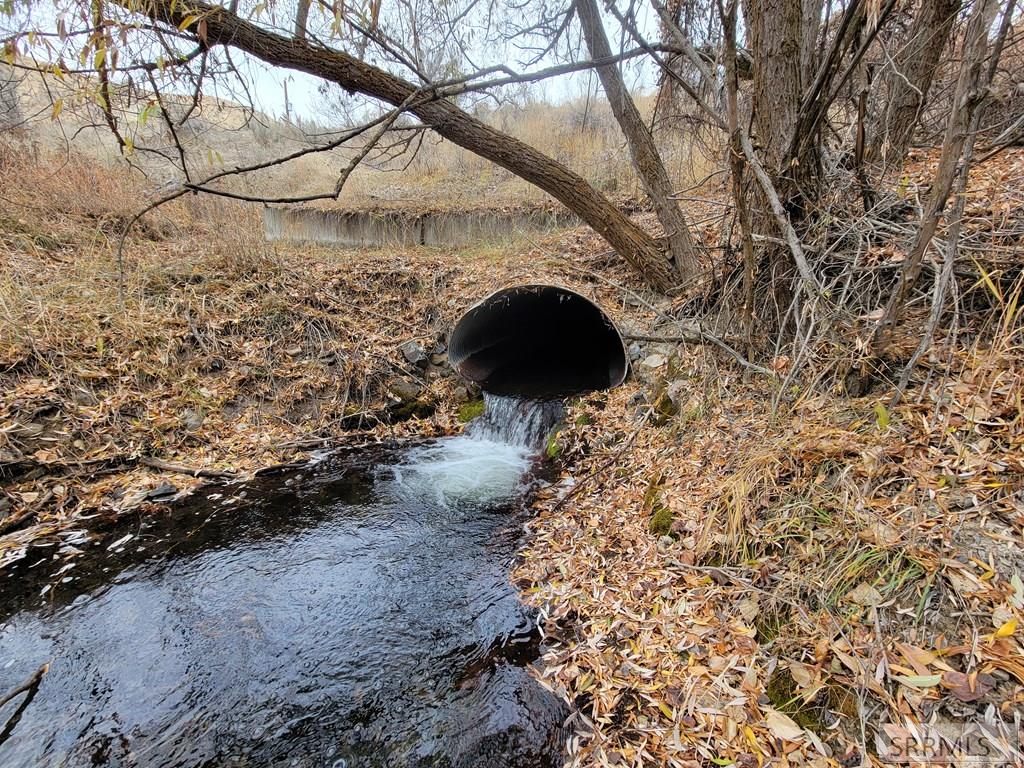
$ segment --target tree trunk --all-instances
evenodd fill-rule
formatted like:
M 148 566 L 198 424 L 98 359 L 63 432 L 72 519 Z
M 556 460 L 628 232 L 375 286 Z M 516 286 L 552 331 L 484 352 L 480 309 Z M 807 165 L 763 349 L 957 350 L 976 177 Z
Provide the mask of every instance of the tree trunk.
M 881 162 L 890 168 L 902 165 L 927 97 L 960 6 L 960 0 L 922 0 L 901 48 L 895 55 L 893 63 L 877 81 L 876 98 L 881 102 L 874 112 L 878 117 L 871 137 L 867 155 L 868 161 Z
M 743 302 L 741 308 L 741 317 L 748 356 L 752 355 L 754 310 L 754 286 L 756 265 L 753 247 L 751 218 L 743 186 L 743 178 L 745 166 L 741 129 L 739 121 L 736 34 L 737 19 L 736 0 L 729 0 L 727 7 L 719 6 L 723 31 L 723 40 L 727 121 L 730 137 L 730 166 L 733 194 L 740 226 L 743 261 Z
M 656 289 L 666 291 L 678 284 L 678 276 L 657 243 L 579 175 L 530 146 L 489 126 L 467 114 L 448 99 L 430 97 L 429 88 L 422 101 L 414 99 L 408 109 L 442 137 L 506 169 L 552 195 L 594 229 Z M 307 73 L 398 107 L 417 92 L 415 85 L 342 52 L 313 46 L 306 41 L 282 36 L 268 31 L 221 7 L 194 0 L 155 0 L 141 6 L 133 0 L 116 0 L 127 9 L 181 29 L 195 29 L 195 18 L 201 18 L 205 26 L 205 44 L 226 45 L 248 53 L 272 65 Z
M 761 149 L 765 167 L 774 178 L 795 180 L 811 172 L 814 168 L 799 168 L 803 160 L 794 167 L 781 167 L 788 150 L 799 111 L 804 88 L 801 66 L 804 39 L 802 21 L 804 3 L 800 0 L 750 0 L 744 4 L 753 64 L 753 113 L 756 138 Z M 788 197 L 792 184 L 782 183 L 777 186 L 784 199 Z
M 298 0 L 297 10 L 296 10 L 294 34 L 297 39 L 305 39 L 307 31 L 308 18 L 310 7 L 310 0 Z
M 801 81 L 802 90 L 806 90 L 807 86 L 813 81 L 818 61 L 817 43 L 821 24 L 821 19 L 823 8 L 823 0 L 802 0 L 802 35 L 800 59 Z
M 988 33 L 992 25 L 997 7 L 996 0 L 977 0 L 964 34 L 962 62 L 954 94 L 953 110 L 948 119 L 939 162 L 918 232 L 897 284 L 873 333 L 869 349 L 878 359 L 884 355 L 889 339 L 889 333 L 899 320 L 909 291 L 920 275 L 924 256 L 939 225 L 968 140 L 975 110 L 983 99 L 986 84 L 984 65 L 988 50 Z
M 805 37 L 802 22 L 806 3 L 802 0 L 749 0 L 743 4 L 753 71 L 752 96 L 753 126 L 761 167 L 767 178 L 758 178 L 752 209 L 754 230 L 765 236 L 782 238 L 793 244 L 798 238 L 792 225 L 802 219 L 805 199 L 814 200 L 817 176 L 817 141 L 807 141 L 797 160 L 788 159 L 804 91 L 802 72 Z M 774 294 L 775 303 L 780 309 L 779 321 L 792 300 L 793 262 L 789 259 L 786 248 L 767 242 L 761 256 L 763 266 L 758 277 Z M 774 201 L 768 189 L 773 189 Z M 797 253 L 791 245 L 790 253 Z
M 672 260 L 684 281 L 691 279 L 699 272 L 699 263 L 688 223 L 677 203 L 671 196 L 674 190 L 653 138 L 628 91 L 617 65 L 612 64 L 596 68 L 612 111 L 626 139 L 634 166 L 664 230 Z M 591 59 L 604 59 L 612 56 L 596 0 L 576 0 L 575 7 Z

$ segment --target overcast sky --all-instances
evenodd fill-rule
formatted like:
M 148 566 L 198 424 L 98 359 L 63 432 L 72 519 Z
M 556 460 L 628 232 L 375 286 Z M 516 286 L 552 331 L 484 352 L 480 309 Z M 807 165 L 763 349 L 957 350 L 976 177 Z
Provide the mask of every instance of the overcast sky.
M 291 115 L 323 121 L 329 118 L 319 88 L 323 81 L 305 74 L 270 67 L 257 60 L 247 57 L 244 65 L 249 76 L 256 85 L 254 97 L 260 110 L 275 117 L 282 117 L 285 113 L 285 80 Z M 599 84 L 593 73 L 581 72 L 549 79 L 534 86 L 533 94 L 549 101 L 559 102 L 584 96 L 589 88 L 592 94 Z M 648 90 L 656 85 L 656 65 L 644 57 L 626 66 L 625 75 L 630 86 L 638 90 Z M 648 40 L 657 39 L 657 20 L 654 12 L 647 3 L 638 3 L 637 11 L 639 26 Z M 614 51 L 617 47 L 621 27 L 613 17 L 605 16 L 605 25 Z M 552 60 L 546 60 L 529 68 L 533 71 L 558 63 Z M 509 62 L 514 69 L 523 71 L 516 62 Z
M 286 95 L 292 116 L 327 123 L 332 119 L 320 90 L 323 81 L 305 74 L 271 67 L 247 55 L 236 52 L 231 57 L 247 79 L 249 93 L 257 109 L 274 117 L 283 117 L 285 113 Z M 14 17 L 0 15 L 0 34 L 5 36 L 19 29 L 54 30 L 59 14 L 71 20 L 83 11 L 79 0 L 54 0 L 16 6 Z M 594 73 L 582 72 L 546 80 L 531 87 L 535 97 L 557 102 L 578 98 L 599 88 Z M 626 65 L 625 74 L 630 87 L 640 90 L 652 88 L 656 81 L 655 65 L 644 57 Z M 514 52 L 490 45 L 470 52 L 478 65 L 485 66 L 498 60 L 507 62 L 516 71 L 528 71 L 515 59 Z M 223 78 L 210 88 L 210 95 L 244 104 L 248 98 L 244 88 Z M 648 39 L 656 39 L 658 26 L 655 13 L 647 2 L 637 3 L 637 17 L 640 28 Z M 617 50 L 622 30 L 614 18 L 606 15 L 605 24 L 613 50 Z M 293 6 L 286 1 L 271 7 L 272 19 L 275 8 L 281 16 L 287 16 Z M 558 63 L 550 56 L 527 69 L 536 70 Z M 41 60 L 49 57 L 40 46 L 36 57 Z M 246 15 L 244 8 L 253 3 L 243 0 L 241 14 Z M 522 24 L 529 24 L 531 19 L 519 19 Z M 68 27 L 82 25 L 71 22 Z M 628 41 L 624 47 L 634 47 Z

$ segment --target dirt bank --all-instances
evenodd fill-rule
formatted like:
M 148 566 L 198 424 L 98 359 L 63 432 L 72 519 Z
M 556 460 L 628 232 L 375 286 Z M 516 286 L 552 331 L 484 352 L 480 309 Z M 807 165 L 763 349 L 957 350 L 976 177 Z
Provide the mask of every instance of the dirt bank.
M 504 284 L 549 280 L 568 285 L 618 310 L 615 288 L 607 280 L 603 253 L 584 253 L 588 239 L 572 233 L 561 241 L 517 240 L 462 249 L 421 249 L 349 251 L 265 244 L 258 209 L 195 197 L 161 209 L 131 230 L 120 266 L 116 254 L 128 212 L 138 210 L 145 193 L 125 176 L 85 164 L 64 165 L 11 154 L 0 164 L 4 191 L 0 231 L 0 535 L 0 558 L 20 555 L 25 541 L 83 515 L 119 511 L 167 498 L 206 479 L 237 477 L 270 465 L 300 460 L 329 443 L 459 430 L 459 407 L 473 395 L 453 376 L 445 357 L 447 333 L 462 309 Z M 553 254 L 574 251 L 573 261 Z
M 562 482 L 544 492 L 516 577 L 526 599 L 544 611 L 547 648 L 543 678 L 578 709 L 573 761 L 585 765 L 871 764 L 886 745 L 931 722 L 951 734 L 984 725 L 998 749 L 1006 747 L 1024 703 L 1024 664 L 1017 625 L 1024 605 L 1021 490 L 1024 484 L 1020 349 L 1016 332 L 949 339 L 947 359 L 925 359 L 922 381 L 897 409 L 882 390 L 857 399 L 786 377 L 792 363 L 785 356 L 748 366 L 738 352 L 663 319 L 687 301 L 659 299 L 641 290 L 595 237 L 581 231 L 494 247 L 354 252 L 266 245 L 256 210 L 200 199 L 182 199 L 135 227 L 118 264 L 119 235 L 144 193 L 123 177 L 82 165 L 70 167 L 3 157 L 0 240 L 0 561 L 17 557 L 32 542 L 84 515 L 110 514 L 159 501 L 203 480 L 195 474 L 237 477 L 269 465 L 301 460 L 326 444 L 454 431 L 468 393 L 444 366 L 444 336 L 461 309 L 500 286 L 518 282 L 559 282 L 596 299 L 632 336 L 686 335 L 688 344 L 630 341 L 637 377 L 613 393 L 589 396 L 571 405 L 566 427 L 548 449 L 562 465 Z

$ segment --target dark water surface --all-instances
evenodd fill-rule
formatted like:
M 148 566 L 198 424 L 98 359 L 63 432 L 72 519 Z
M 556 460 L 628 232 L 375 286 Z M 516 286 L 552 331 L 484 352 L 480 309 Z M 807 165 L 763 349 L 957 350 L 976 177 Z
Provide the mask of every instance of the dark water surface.
M 58 547 L 34 548 L 20 564 L 0 576 L 0 695 L 19 684 L 45 661 L 51 665 L 38 690 L 0 748 L 0 766 L 333 766 L 547 766 L 560 764 L 565 712 L 557 699 L 532 680 L 524 666 L 538 654 L 533 618 L 519 602 L 507 578 L 522 526 L 521 477 L 530 464 L 524 449 L 462 437 L 443 440 L 381 460 L 329 459 L 311 468 L 205 492 L 161 515 L 119 525 L 114 532 L 58 554 Z M 0 728 L 25 697 L 21 696 L 0 710 Z

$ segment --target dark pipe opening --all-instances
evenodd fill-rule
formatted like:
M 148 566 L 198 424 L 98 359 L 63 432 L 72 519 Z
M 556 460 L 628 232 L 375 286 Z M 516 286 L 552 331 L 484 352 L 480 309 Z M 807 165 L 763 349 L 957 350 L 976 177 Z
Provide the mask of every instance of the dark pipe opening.
M 617 386 L 626 377 L 627 361 L 622 340 L 616 328 L 599 307 L 586 298 L 568 289 L 545 285 L 525 285 L 498 291 L 468 310 L 455 326 L 449 342 L 449 361 L 462 376 L 478 384 L 487 392 L 538 399 L 559 397 Z

